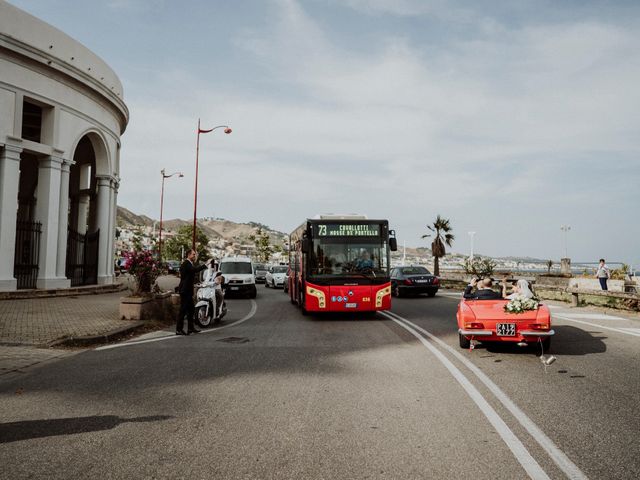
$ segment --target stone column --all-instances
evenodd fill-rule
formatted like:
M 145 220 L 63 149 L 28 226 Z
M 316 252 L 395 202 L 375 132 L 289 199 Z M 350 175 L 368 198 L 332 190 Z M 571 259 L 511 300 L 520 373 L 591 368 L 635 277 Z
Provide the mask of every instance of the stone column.
M 97 178 L 97 188 L 98 186 L 97 199 L 96 226 L 100 229 L 99 240 L 98 267 L 98 284 L 109 284 L 113 282 L 112 276 L 108 275 L 108 267 L 111 257 L 109 250 L 111 232 L 109 230 L 111 206 L 110 205 L 110 187 L 111 177 L 105 176 L 101 176 Z
M 571 259 L 569 258 L 561 258 L 561 274 L 571 276 Z
M 73 161 L 65 160 L 62 164 L 61 169 L 60 192 L 60 202 L 58 226 L 58 248 L 56 270 L 56 276 L 61 279 L 66 279 L 66 261 L 68 237 L 69 205 L 69 187 L 70 167 Z M 70 280 L 68 280 L 69 284 L 70 287 Z
M 57 278 L 58 235 L 59 231 L 60 202 L 62 158 L 52 155 L 39 160 L 37 192 L 37 199 L 35 213 L 35 220 L 42 223 L 42 232 L 40 237 L 39 254 L 39 264 L 37 284 L 37 288 L 47 289 L 52 288 L 69 288 L 69 283 L 65 278 Z
M 110 239 L 109 254 L 110 256 L 109 271 L 114 281 L 115 281 L 114 261 L 115 261 L 115 234 L 116 228 L 117 206 L 117 197 L 119 184 L 116 178 L 113 178 L 111 182 L 111 202 L 110 231 Z
M 87 194 L 79 194 L 77 202 L 77 218 L 76 216 L 77 223 L 75 227 L 78 233 L 83 235 L 87 233 L 88 223 L 88 217 L 90 202 L 90 196 Z
M 0 152 L 0 291 L 9 291 L 17 289 L 17 281 L 14 276 L 14 266 L 18 201 L 18 196 L 20 169 L 20 160 L 21 148 L 5 145 Z

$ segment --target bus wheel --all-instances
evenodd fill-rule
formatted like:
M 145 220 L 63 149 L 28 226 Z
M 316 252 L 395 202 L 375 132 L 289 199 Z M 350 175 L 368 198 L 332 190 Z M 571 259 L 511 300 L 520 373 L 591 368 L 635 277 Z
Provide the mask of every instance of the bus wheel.
M 298 305 L 300 306 L 302 313 L 302 314 L 306 316 L 308 313 L 304 305 L 304 295 L 302 291 L 300 289 L 298 296 Z

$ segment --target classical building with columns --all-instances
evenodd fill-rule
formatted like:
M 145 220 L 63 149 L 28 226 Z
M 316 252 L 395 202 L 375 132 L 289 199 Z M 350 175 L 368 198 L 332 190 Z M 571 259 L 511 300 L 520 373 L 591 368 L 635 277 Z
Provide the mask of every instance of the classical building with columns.
M 114 249 L 117 196 L 120 179 L 120 137 L 128 124 L 129 112 L 123 100 L 122 86 L 117 76 L 107 64 L 81 44 L 50 25 L 5 2 L 0 0 L 0 290 L 66 288 L 71 286 L 114 283 Z

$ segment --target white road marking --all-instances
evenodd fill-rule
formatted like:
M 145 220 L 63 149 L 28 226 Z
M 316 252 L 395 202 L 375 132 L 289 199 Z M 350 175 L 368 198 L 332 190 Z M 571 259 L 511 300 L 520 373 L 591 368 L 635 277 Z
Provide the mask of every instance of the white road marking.
M 119 344 L 109 345 L 96 348 L 95 350 L 105 350 L 129 346 L 142 344 L 174 339 L 181 338 L 180 336 L 173 334 L 159 337 L 136 341 L 132 341 Z M 248 320 L 254 316 L 257 310 L 257 303 L 253 300 L 251 300 L 251 310 L 245 317 L 230 324 L 219 327 L 206 330 L 202 330 L 200 334 L 209 333 L 214 333 L 227 328 L 238 325 Z
M 579 320 L 563 315 L 556 314 L 554 317 L 568 321 L 590 326 L 595 327 L 599 329 L 603 329 L 613 331 L 624 334 L 633 336 L 640 337 L 640 332 L 636 333 L 635 329 L 617 328 L 605 326 L 598 324 Z
M 399 320 L 386 312 L 380 312 L 389 318 L 416 337 L 449 371 L 479 408 L 493 426 L 517 460 L 532 479 L 549 479 L 547 474 L 531 455 L 526 448 L 482 395 L 455 365 L 441 352 L 410 326 Z M 401 319 L 409 323 L 405 319 Z
M 640 328 L 635 328 L 621 327 L 621 330 L 628 331 L 626 332 L 636 333 L 640 334 Z
M 461 298 L 462 296 L 462 292 L 458 293 L 452 292 L 447 292 L 439 291 L 437 295 L 451 298 Z
M 468 368 L 494 395 L 547 453 L 557 466 L 572 480 L 583 480 L 587 478 L 584 474 L 554 443 L 506 394 L 475 365 L 457 351 L 435 336 L 412 322 L 392 312 L 380 312 L 407 329 L 411 327 L 422 333 L 456 358 Z M 420 340 L 425 346 L 429 343 L 420 336 Z M 436 348 L 429 345 L 430 350 Z

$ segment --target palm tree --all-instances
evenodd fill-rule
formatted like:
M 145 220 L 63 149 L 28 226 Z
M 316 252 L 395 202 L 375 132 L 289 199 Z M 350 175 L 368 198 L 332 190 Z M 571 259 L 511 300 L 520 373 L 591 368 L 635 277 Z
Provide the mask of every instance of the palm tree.
M 432 225 L 427 225 L 427 227 L 432 233 L 423 235 L 422 238 L 434 237 L 433 241 L 431 245 L 432 254 L 434 258 L 434 273 L 437 277 L 439 274 L 439 259 L 446 255 L 445 244 L 451 247 L 455 237 L 452 233 L 448 233 L 452 231 L 449 220 L 443 218 L 438 214 L 436 220 Z

